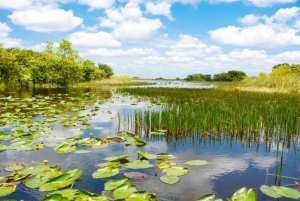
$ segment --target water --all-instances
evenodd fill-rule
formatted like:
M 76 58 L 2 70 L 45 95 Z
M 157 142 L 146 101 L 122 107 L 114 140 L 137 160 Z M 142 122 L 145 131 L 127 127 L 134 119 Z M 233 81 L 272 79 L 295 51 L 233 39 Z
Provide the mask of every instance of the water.
M 299 155 L 297 146 L 282 150 L 282 145 L 278 146 L 275 142 L 266 142 L 262 138 L 260 144 L 242 143 L 233 138 L 229 140 L 203 134 L 192 134 L 187 137 L 177 138 L 167 134 L 161 136 L 147 135 L 146 131 L 140 132 L 141 139 L 146 141 L 147 145 L 143 147 L 131 146 L 126 146 L 122 143 L 113 142 L 103 149 L 95 149 L 77 146 L 77 149 L 87 149 L 93 152 L 81 155 L 72 153 L 62 154 L 57 154 L 51 144 L 57 143 L 58 139 L 69 137 L 82 133 L 87 138 L 92 132 L 94 137 L 102 137 L 113 136 L 120 130 L 129 130 L 133 128 L 132 121 L 118 121 L 135 110 L 146 108 L 147 104 L 139 101 L 136 106 L 130 104 L 137 101 L 132 97 L 112 93 L 106 89 L 96 88 L 73 88 L 61 89 L 46 89 L 24 90 L 8 89 L 2 92 L 0 104 L 0 122 L 6 118 L 2 114 L 13 113 L 15 108 L 5 108 L 6 103 L 20 102 L 24 103 L 26 98 L 39 96 L 43 97 L 48 96 L 52 98 L 46 106 L 57 104 L 57 108 L 62 110 L 75 105 L 85 105 L 87 109 L 79 112 L 86 115 L 95 106 L 101 107 L 96 115 L 90 117 L 87 122 L 92 127 L 88 130 L 73 130 L 79 126 L 62 126 L 59 122 L 46 130 L 55 137 L 34 139 L 34 143 L 39 143 L 42 139 L 46 145 L 46 149 L 27 151 L 6 150 L 0 153 L 1 172 L 0 176 L 8 175 L 4 168 L 9 165 L 19 162 L 31 166 L 35 164 L 30 161 L 40 162 L 47 159 L 51 165 L 57 164 L 64 170 L 75 168 L 84 170 L 80 180 L 75 182 L 73 189 L 83 189 L 95 193 L 101 193 L 104 187 L 104 183 L 111 179 L 123 177 L 123 172 L 141 172 L 148 175 L 144 181 L 132 181 L 137 185 L 139 190 L 145 190 L 156 194 L 158 200 L 187 201 L 192 201 L 206 194 L 212 193 L 224 200 L 231 197 L 233 193 L 241 187 L 254 188 L 257 192 L 259 200 L 275 200 L 261 193 L 259 187 L 264 184 L 271 185 L 278 183 L 277 177 L 267 174 L 275 174 L 283 153 L 283 163 L 282 176 L 300 178 Z M 162 170 L 155 167 L 141 170 L 133 170 L 122 167 L 118 175 L 104 179 L 92 179 L 92 173 L 98 169 L 97 164 L 105 162 L 104 157 L 128 154 L 130 161 L 137 160 L 137 150 L 144 150 L 152 154 L 166 152 L 174 155 L 178 158 L 171 161 L 176 163 L 176 166 L 189 167 L 189 175 L 180 176 L 180 181 L 172 186 L 161 182 L 158 178 L 163 175 Z M 40 200 L 46 196 L 48 192 L 40 192 L 36 189 L 29 189 L 23 184 L 18 184 L 16 192 L 0 199 L 12 199 L 29 201 Z M 207 160 L 210 165 L 202 166 L 186 166 L 184 162 L 197 159 Z M 299 179 L 291 179 L 282 177 L 280 185 L 291 185 L 294 189 L 293 183 Z M 2 122 L 0 131 L 7 133 L 11 132 L 13 125 Z M 37 116 L 31 121 L 42 120 L 43 116 Z M 154 160 L 149 160 L 151 164 L 155 165 L 160 161 Z M 9 145 L 9 141 L 3 139 L 3 143 Z M 290 200 L 286 198 L 280 198 L 281 201 Z M 161 106 L 155 106 L 157 111 Z M 7 99 L 10 95 L 13 100 Z M 75 100 L 78 96 L 81 100 Z

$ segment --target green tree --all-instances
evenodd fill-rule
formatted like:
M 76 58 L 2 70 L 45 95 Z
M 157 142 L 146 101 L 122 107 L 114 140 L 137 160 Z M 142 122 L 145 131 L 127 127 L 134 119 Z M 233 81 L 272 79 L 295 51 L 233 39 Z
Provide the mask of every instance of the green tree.
M 98 67 L 99 69 L 104 71 L 106 75 L 105 76 L 106 78 L 110 78 L 113 74 L 114 75 L 113 69 L 108 65 L 106 64 L 98 64 Z

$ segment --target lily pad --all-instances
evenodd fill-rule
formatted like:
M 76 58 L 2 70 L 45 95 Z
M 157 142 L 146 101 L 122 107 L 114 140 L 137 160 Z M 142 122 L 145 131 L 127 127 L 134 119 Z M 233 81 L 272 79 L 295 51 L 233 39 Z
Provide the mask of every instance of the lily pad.
M 127 201 L 156 201 L 156 195 L 152 193 L 145 191 L 138 191 L 132 194 L 124 200 Z
M 202 160 L 191 160 L 186 162 L 183 164 L 189 165 L 200 166 L 209 164 L 208 161 Z
M 124 199 L 131 195 L 132 193 L 137 192 L 137 189 L 126 184 L 124 184 L 122 185 L 113 191 L 113 196 L 118 199 Z
M 78 169 L 71 169 L 73 170 L 68 170 L 64 172 L 60 175 L 49 180 L 44 184 L 41 186 L 39 190 L 42 191 L 46 191 L 57 190 L 64 187 L 68 186 L 74 182 L 76 180 L 82 175 L 82 170 Z
M 158 154 L 157 155 L 157 159 L 160 160 L 167 160 L 176 159 L 177 157 L 171 154 L 167 153 L 160 153 Z
M 67 143 L 69 142 L 64 142 L 62 143 L 55 148 L 55 151 L 58 153 L 62 153 L 60 154 L 65 153 L 74 152 L 76 149 L 76 142 Z
M 132 179 L 138 180 L 142 180 L 146 178 L 147 176 L 146 174 L 139 172 L 125 172 L 124 175 L 125 176 Z
M 262 185 L 260 188 L 261 191 L 265 194 L 269 196 L 274 198 L 278 198 L 282 196 L 283 195 L 281 195 L 274 191 L 271 187 L 266 185 Z
M 176 183 L 179 182 L 180 178 L 179 180 L 179 177 L 172 175 L 164 175 L 160 177 L 160 180 L 165 183 L 168 184 L 170 184 L 171 185 Z
M 102 167 L 104 168 L 100 168 L 93 173 L 92 176 L 94 178 L 105 178 L 113 176 L 118 174 L 119 173 L 119 169 L 118 168 L 106 167 Z
M 104 160 L 109 161 L 117 161 L 128 158 L 130 156 L 126 154 L 123 155 L 118 156 L 108 157 L 104 158 Z
M 158 168 L 162 169 L 166 168 L 170 168 L 172 165 L 176 165 L 176 163 L 174 163 L 167 161 L 162 161 L 158 163 L 157 166 Z
M 292 198 L 292 199 L 296 199 L 300 198 L 300 192 L 294 189 L 282 186 L 274 186 L 274 185 L 270 188 L 272 188 L 272 190 L 281 195 L 285 197 Z
M 116 168 L 121 167 L 121 163 L 118 161 L 112 161 L 110 162 L 109 162 L 97 164 L 98 167 L 109 167 Z
M 197 199 L 197 201 L 222 201 L 222 199 L 216 199 L 215 195 L 211 194 L 206 194 L 208 195 L 205 195 Z
M 26 168 L 26 166 L 25 165 L 21 163 L 16 163 L 18 164 L 14 164 L 9 166 L 5 168 L 5 170 L 11 172 L 15 171 L 19 171 Z
M 130 163 L 125 164 L 124 166 L 125 168 L 136 169 L 143 169 L 153 167 L 153 165 L 148 162 L 150 161 L 144 160 L 137 160 L 135 161 L 134 161 Z
M 104 185 L 104 189 L 107 190 L 113 190 L 119 187 L 124 184 L 131 185 L 131 182 L 126 178 L 120 178 L 118 179 L 112 180 L 105 183 Z
M 64 189 L 66 190 L 62 190 L 56 191 L 52 193 L 47 195 L 47 197 L 48 197 L 54 194 L 59 194 L 63 196 L 64 197 L 68 198 L 68 200 L 73 200 L 75 196 L 76 193 L 78 193 L 78 190 L 74 189 Z
M 4 144 L 1 142 L 0 143 L 0 152 L 5 151 L 9 148 Z
M 68 201 L 70 200 L 66 197 L 64 197 L 60 194 L 53 194 L 43 199 L 42 201 Z
M 142 150 L 138 150 L 137 153 L 139 155 L 145 158 L 150 159 L 157 159 L 157 155 L 156 154 L 152 154 L 148 153 L 147 152 Z
M 162 171 L 164 172 L 168 175 L 178 176 L 182 176 L 188 174 L 189 172 L 188 168 L 180 167 L 170 167 L 172 168 L 167 168 Z
M 233 195 L 231 199 L 234 200 L 240 200 L 255 201 L 257 200 L 257 196 L 256 191 L 252 188 L 248 190 L 246 187 L 244 187 L 236 191 Z
M 79 154 L 84 154 L 92 152 L 89 150 L 77 150 L 72 153 Z
M 15 184 L 9 183 L 0 183 L 0 197 L 1 197 L 12 194 L 14 192 L 15 192 L 17 186 Z

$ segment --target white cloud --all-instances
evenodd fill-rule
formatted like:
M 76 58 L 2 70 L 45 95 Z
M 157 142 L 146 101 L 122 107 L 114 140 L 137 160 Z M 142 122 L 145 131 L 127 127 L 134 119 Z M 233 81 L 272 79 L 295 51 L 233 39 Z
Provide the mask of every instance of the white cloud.
M 293 8 L 279 9 L 272 17 L 272 19 L 279 22 L 284 23 L 293 18 L 294 17 L 299 16 L 300 10 L 300 8 L 298 7 L 291 7 Z
M 97 32 L 97 31 L 99 27 L 97 25 L 91 26 L 87 26 L 83 24 L 81 25 L 83 26 L 81 26 L 83 30 L 85 30 L 89 32 Z
M 79 0 L 79 3 L 82 4 L 88 5 L 90 8 L 90 10 L 97 9 L 106 9 L 111 7 L 115 4 L 115 0 Z
M 278 62 L 279 63 L 286 63 L 284 62 L 293 63 L 300 63 L 300 51 L 288 51 L 281 53 L 274 56 L 274 60 L 275 58 Z
M 245 25 L 253 25 L 257 23 L 260 18 L 253 14 L 251 14 L 244 16 L 245 17 L 239 19 L 238 21 Z
M 13 2 L 10 0 L 1 0 L 0 3 L 0 10 L 1 8 L 6 9 L 21 9 L 27 7 L 28 7 L 33 3 L 29 0 L 14 0 Z
M 150 55 L 155 55 L 158 53 L 152 48 L 133 48 L 131 49 L 126 50 L 118 49 L 114 49 L 110 50 L 106 49 L 101 49 L 89 50 L 87 53 L 87 54 L 92 55 L 104 56 L 108 57 L 125 56 L 133 56 Z
M 169 20 L 173 21 L 174 19 L 171 15 L 171 9 L 170 11 L 171 6 L 172 5 L 166 2 L 162 2 L 155 4 L 152 2 L 148 2 L 146 5 L 147 11 L 152 14 L 155 15 L 162 15 L 166 16 Z
M 100 31 L 95 33 L 85 32 L 79 31 L 81 32 L 75 32 L 69 35 L 68 38 L 72 43 L 74 45 L 84 47 L 117 47 L 121 46 L 121 43 L 116 40 L 112 37 L 110 33 Z
M 211 38 L 219 42 L 226 44 L 238 45 L 243 46 L 254 46 L 267 47 L 269 48 L 286 46 L 291 45 L 300 45 L 300 37 L 298 34 L 299 30 L 297 29 L 297 22 L 295 21 L 295 29 L 287 24 L 286 25 L 287 21 L 300 15 L 300 8 L 294 7 L 293 8 L 281 9 L 272 16 L 270 17 L 265 16 L 261 17 L 252 14 L 248 15 L 238 20 L 246 26 L 242 27 L 230 26 L 224 27 L 214 30 L 208 32 Z M 266 21 L 257 24 L 259 19 Z
M 82 24 L 83 20 L 82 18 L 76 17 L 73 14 L 72 10 L 67 11 L 60 9 L 53 8 L 52 6 L 45 6 L 43 7 L 33 7 L 29 10 L 15 11 L 10 15 L 8 16 L 14 24 L 22 26 L 26 29 L 41 32 L 62 32 L 69 31 L 73 29 Z
M 114 37 L 121 40 L 138 41 L 145 41 L 150 40 L 152 36 L 162 25 L 161 21 L 158 19 L 154 19 L 139 18 L 139 19 L 134 21 L 132 20 L 128 20 L 123 22 L 114 28 L 114 30 L 112 33 Z
M 300 29 L 300 20 L 297 20 L 295 23 L 295 28 Z
M 292 3 L 297 2 L 297 0 L 246 0 L 246 2 L 255 5 L 253 6 L 262 7 L 269 7 L 277 4 L 281 4 Z
M 13 30 L 5 23 L 1 23 L 0 21 L 0 44 L 4 44 L 2 45 L 9 47 L 18 46 L 20 45 L 22 40 L 21 39 L 17 39 L 8 37 L 9 35 L 9 33 Z
M 240 0 L 208 0 L 209 3 L 214 3 L 212 4 L 217 3 L 230 3 L 235 2 Z
M 166 54 L 168 56 L 187 57 L 192 57 L 190 56 L 197 57 L 203 57 L 207 55 L 208 54 L 214 54 L 219 53 L 221 52 L 221 48 L 217 46 L 208 46 L 200 41 L 196 38 L 192 36 L 188 35 L 185 35 L 181 34 L 180 37 L 179 35 L 180 39 L 175 45 L 170 46 L 170 51 L 167 51 Z

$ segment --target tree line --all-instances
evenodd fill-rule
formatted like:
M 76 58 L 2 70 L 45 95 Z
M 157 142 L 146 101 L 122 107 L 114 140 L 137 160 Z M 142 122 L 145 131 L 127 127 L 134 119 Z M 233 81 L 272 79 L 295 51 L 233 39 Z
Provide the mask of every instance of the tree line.
M 201 73 L 189 75 L 185 78 L 184 79 L 188 81 L 240 81 L 247 77 L 246 73 L 245 73 L 241 71 L 231 70 L 226 73 L 224 72 L 225 73 L 214 74 L 213 77 L 209 74 L 201 74 Z
M 84 59 L 79 55 L 79 51 L 72 48 L 72 43 L 66 39 L 62 39 L 57 48 L 54 47 L 54 43 L 51 41 L 46 41 L 45 49 L 41 52 L 39 52 L 27 49 L 13 48 L 5 48 L 0 43 L 0 83 L 7 85 L 20 86 L 43 85 L 50 85 L 65 86 L 82 82 L 95 81 L 110 77 L 114 74 L 112 68 L 108 65 L 99 63 L 97 66 L 92 60 Z

